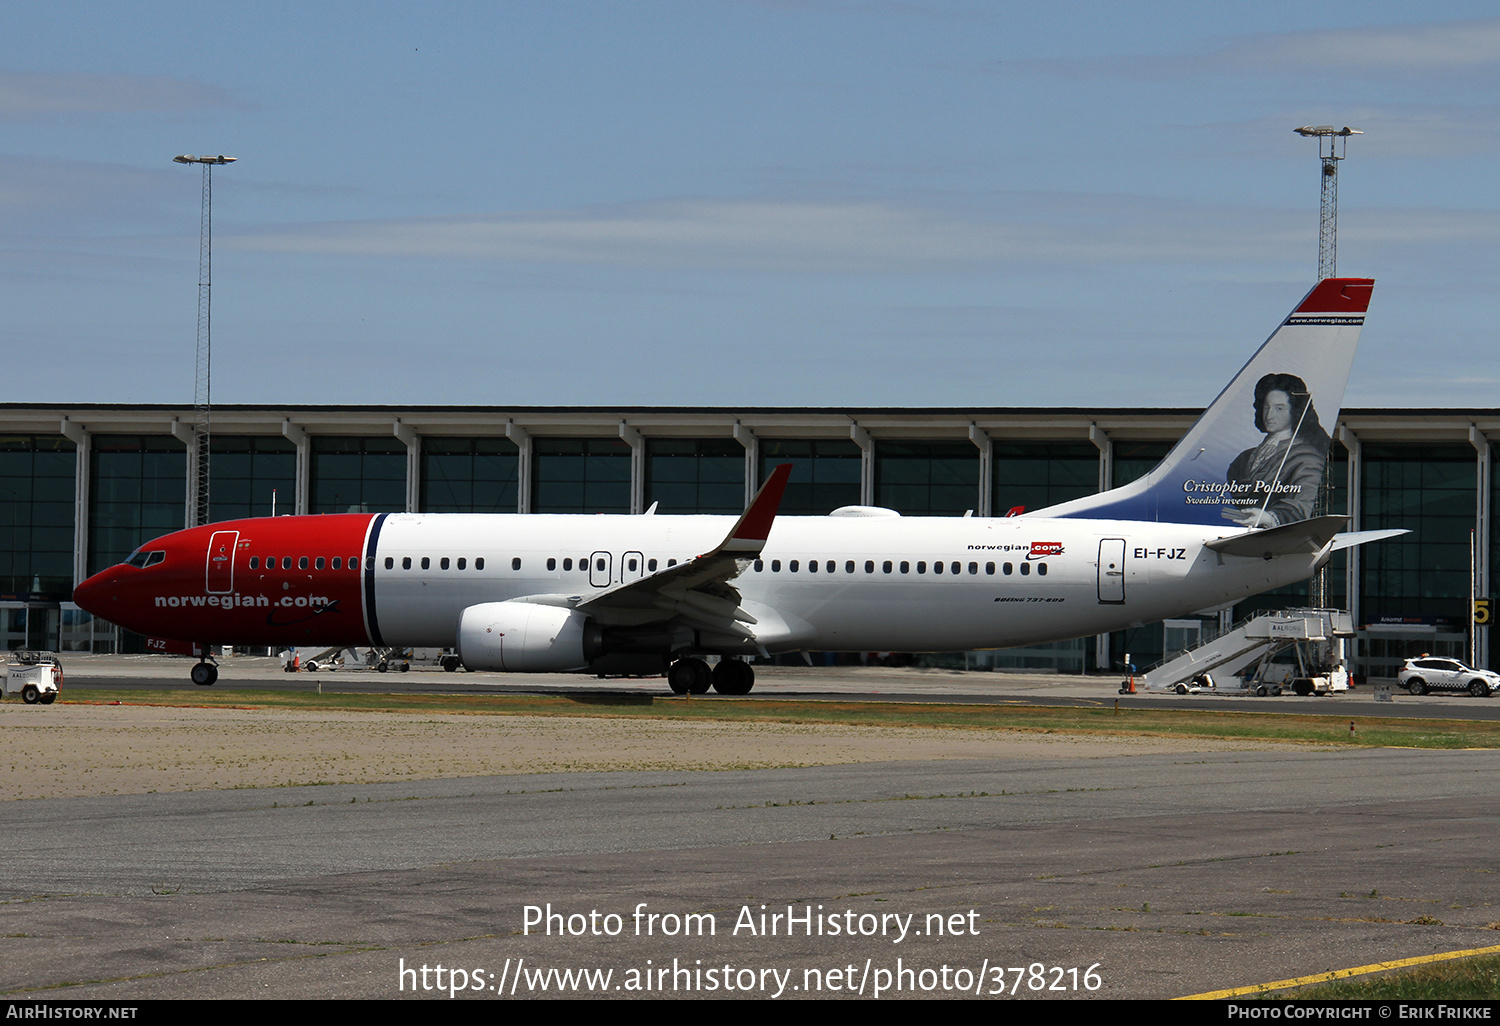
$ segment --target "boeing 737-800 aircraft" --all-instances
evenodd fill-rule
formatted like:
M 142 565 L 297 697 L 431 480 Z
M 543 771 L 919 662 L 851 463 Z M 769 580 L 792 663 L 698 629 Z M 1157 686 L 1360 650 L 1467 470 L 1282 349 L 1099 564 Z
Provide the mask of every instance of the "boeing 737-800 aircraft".
M 470 670 L 533 672 L 585 670 L 632 659 L 663 670 L 677 692 L 746 694 L 755 680 L 749 662 L 723 657 L 712 670 L 702 658 L 805 651 L 951 651 L 1012 646 L 1098 634 L 1232 602 L 1309 577 L 1336 549 L 1403 532 L 1339 533 L 1346 518 L 1313 515 L 1329 443 L 1374 282 L 1366 279 L 1327 279 L 1313 288 L 1157 467 L 1133 484 L 1012 518 L 909 518 L 879 507 L 845 507 L 823 517 L 776 517 L 791 467 L 777 467 L 740 519 L 702 515 L 338 514 L 238 520 L 183 530 L 152 541 L 77 587 L 74 600 L 87 611 L 150 637 L 205 644 L 453 646 Z M 217 670 L 207 658 L 192 669 L 195 683 L 213 684 Z

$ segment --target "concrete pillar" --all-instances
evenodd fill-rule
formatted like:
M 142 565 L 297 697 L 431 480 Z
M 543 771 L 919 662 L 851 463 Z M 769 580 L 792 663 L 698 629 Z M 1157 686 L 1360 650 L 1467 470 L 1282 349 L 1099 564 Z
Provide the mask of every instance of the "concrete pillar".
M 518 446 L 519 454 L 517 471 L 518 475 L 518 513 L 524 514 L 531 512 L 532 498 L 532 468 L 533 446 L 531 437 L 528 432 L 513 420 L 507 420 L 505 430 L 506 437 Z
M 758 437 L 749 429 L 736 420 L 733 427 L 733 437 L 745 448 L 745 507 L 748 508 L 759 486 Z
M 1477 468 L 1476 479 L 1476 508 L 1474 544 L 1475 562 L 1474 590 L 1476 597 L 1485 598 L 1490 594 L 1491 485 L 1492 476 L 1491 445 L 1486 436 L 1474 425 L 1469 430 L 1469 438 L 1476 451 Z M 1473 650 L 1474 666 L 1481 668 L 1490 668 L 1489 649 L 1490 625 L 1473 625 Z
M 1348 452 L 1347 491 L 1348 499 L 1349 531 L 1362 531 L 1362 480 L 1363 466 L 1362 445 L 1358 437 L 1345 426 L 1339 425 L 1336 432 L 1338 440 Z M 1346 600 L 1353 627 L 1358 631 L 1361 627 L 1361 546 L 1353 546 L 1346 550 Z
M 310 508 L 310 447 L 307 434 L 301 427 L 284 418 L 282 425 L 282 434 L 296 446 L 295 481 L 292 512 L 296 515 L 306 515 Z
M 874 505 L 875 474 L 873 441 L 868 431 L 855 422 L 850 425 L 850 438 L 861 448 L 861 478 L 860 505 Z
M 396 418 L 393 424 L 393 434 L 407 446 L 406 491 L 405 508 L 408 513 L 419 512 L 420 502 L 420 437 L 415 430 Z
M 644 513 L 645 459 L 644 439 L 639 431 L 622 420 L 619 425 L 619 437 L 631 447 L 630 511 L 633 515 Z
M 1109 491 L 1112 485 L 1112 461 L 1113 445 L 1112 440 L 1106 431 L 1091 423 L 1089 427 L 1089 438 L 1099 451 L 1098 492 Z M 1095 655 L 1096 667 L 1101 671 L 1107 672 L 1110 667 L 1109 633 L 1095 635 Z
M 968 431 L 969 440 L 980 450 L 979 495 L 975 513 L 981 517 L 988 517 L 992 515 L 993 440 L 984 430 L 971 422 Z
M 185 445 L 186 452 L 185 473 L 185 502 L 183 526 L 193 525 L 197 506 L 198 476 L 196 472 L 198 456 L 198 439 L 192 424 L 184 424 L 177 418 L 173 418 L 170 425 L 171 434 Z
M 79 425 L 63 416 L 60 428 L 61 434 L 75 443 L 75 508 L 74 512 L 75 530 L 73 548 L 73 575 L 75 587 L 88 577 L 90 474 L 91 455 L 90 434 Z

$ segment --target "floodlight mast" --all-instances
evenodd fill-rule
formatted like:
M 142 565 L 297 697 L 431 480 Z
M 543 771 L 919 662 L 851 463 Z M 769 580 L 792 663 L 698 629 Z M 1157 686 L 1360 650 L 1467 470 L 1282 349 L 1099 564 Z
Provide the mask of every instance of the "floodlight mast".
M 1293 130 L 1298 134 L 1319 139 L 1321 170 L 1321 198 L 1319 244 L 1319 280 L 1336 277 L 1337 166 L 1339 161 L 1345 159 L 1348 137 L 1364 132 L 1350 127 L 1336 128 L 1330 125 L 1304 126 Z
M 190 493 L 187 497 L 187 527 L 200 526 L 209 522 L 211 387 L 211 320 L 212 166 L 235 162 L 236 157 L 185 154 L 174 157 L 174 163 L 202 165 L 202 195 L 200 237 L 198 310 L 195 371 L 193 449 L 189 455 L 194 467 L 188 478 Z

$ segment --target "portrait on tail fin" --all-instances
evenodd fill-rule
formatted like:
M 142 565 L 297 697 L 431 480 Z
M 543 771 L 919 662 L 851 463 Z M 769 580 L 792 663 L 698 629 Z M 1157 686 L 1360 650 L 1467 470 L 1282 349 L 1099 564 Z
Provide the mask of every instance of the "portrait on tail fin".
M 1320 423 L 1309 390 L 1301 377 L 1287 373 L 1268 373 L 1258 380 L 1254 394 L 1254 425 L 1264 436 L 1259 445 L 1241 452 L 1229 466 L 1226 477 L 1227 490 L 1222 516 L 1242 526 L 1264 528 L 1279 526 L 1311 518 L 1322 479 L 1331 439 Z

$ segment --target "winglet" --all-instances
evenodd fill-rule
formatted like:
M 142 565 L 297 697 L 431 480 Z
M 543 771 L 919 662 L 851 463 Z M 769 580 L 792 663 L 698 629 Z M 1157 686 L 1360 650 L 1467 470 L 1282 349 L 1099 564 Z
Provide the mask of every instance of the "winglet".
M 781 503 L 793 464 L 783 464 L 776 467 L 761 487 L 746 510 L 725 539 L 712 554 L 752 557 L 759 555 L 768 537 Z

